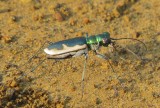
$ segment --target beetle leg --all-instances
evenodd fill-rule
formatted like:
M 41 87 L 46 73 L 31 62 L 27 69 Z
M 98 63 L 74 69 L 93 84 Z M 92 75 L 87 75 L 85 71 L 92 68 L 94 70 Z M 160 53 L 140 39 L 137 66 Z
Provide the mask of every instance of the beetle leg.
M 84 92 L 84 78 L 86 69 L 86 65 L 88 56 L 88 48 L 82 50 L 80 50 L 76 52 L 77 53 L 72 56 L 75 57 L 80 56 L 84 54 L 85 58 L 83 70 L 82 75 L 81 87 L 82 91 L 82 95 L 81 100 L 82 100 Z M 72 53 L 72 52 L 71 51 L 71 53 Z
M 99 49 L 100 45 L 99 43 L 97 44 L 91 44 L 91 49 L 95 51 Z
M 113 72 L 115 72 L 111 64 L 108 60 L 109 58 L 106 56 L 97 52 L 97 49 L 95 52 L 97 56 L 97 57 L 107 60 Z
M 88 38 L 88 33 L 86 33 L 86 38 Z
M 96 49 L 94 50 L 98 50 L 100 46 L 99 41 L 97 45 L 96 44 Z
M 43 60 L 36 66 L 32 68 L 31 72 L 35 71 L 46 59 Z
M 73 56 L 74 57 L 80 56 L 84 54 L 87 54 L 88 52 L 88 48 L 82 50 L 80 50 L 76 52 Z
M 84 78 L 86 69 L 86 65 L 88 56 L 88 53 L 84 53 L 85 57 L 84 66 L 82 76 L 81 87 L 82 91 L 82 95 L 81 100 L 82 100 L 84 93 Z
M 113 53 L 114 52 L 114 48 L 113 43 L 112 43 L 108 45 L 109 49 L 109 52 Z

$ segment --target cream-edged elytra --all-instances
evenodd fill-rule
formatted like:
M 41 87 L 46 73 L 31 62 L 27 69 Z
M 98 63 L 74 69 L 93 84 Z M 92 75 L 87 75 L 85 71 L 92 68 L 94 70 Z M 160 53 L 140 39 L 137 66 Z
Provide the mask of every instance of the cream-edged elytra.
M 49 54 L 50 55 L 57 55 L 66 53 L 74 51 L 82 50 L 87 48 L 87 45 L 86 44 L 82 45 L 77 45 L 70 47 L 72 46 L 68 46 L 64 44 L 62 44 L 62 49 L 53 48 L 53 49 L 46 48 L 44 49 L 45 53 Z

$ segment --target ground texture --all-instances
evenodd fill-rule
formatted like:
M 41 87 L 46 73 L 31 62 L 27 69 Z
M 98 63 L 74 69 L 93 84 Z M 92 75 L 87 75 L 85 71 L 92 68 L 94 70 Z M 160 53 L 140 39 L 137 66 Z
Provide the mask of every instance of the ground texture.
M 21 107 L 28 108 L 71 108 L 69 107 L 78 108 L 123 108 L 158 108 L 160 105 L 160 4 L 159 0 L 76 0 L 0 0 L 0 107 L 13 108 Z M 99 58 L 91 51 L 88 58 L 84 84 L 84 95 L 81 101 L 82 90 L 81 87 L 81 78 L 83 69 L 84 57 L 82 56 L 65 60 L 55 63 L 54 60 L 48 60 L 41 64 L 37 69 L 32 72 L 31 71 L 36 66 L 47 56 L 42 50 L 28 62 L 27 62 L 46 41 L 54 42 L 67 39 L 86 35 L 87 32 L 90 35 L 100 34 L 104 32 L 109 32 L 112 38 L 121 38 L 123 37 L 139 39 L 145 43 L 147 47 L 147 52 L 141 43 L 130 40 L 117 41 L 116 45 L 121 47 L 117 48 L 117 52 L 111 53 L 109 47 L 100 49 L 101 53 L 105 54 L 108 58 L 115 71 L 114 73 L 109 65 L 108 61 Z M 141 60 L 136 57 L 132 52 L 126 52 L 126 48 L 131 49 Z

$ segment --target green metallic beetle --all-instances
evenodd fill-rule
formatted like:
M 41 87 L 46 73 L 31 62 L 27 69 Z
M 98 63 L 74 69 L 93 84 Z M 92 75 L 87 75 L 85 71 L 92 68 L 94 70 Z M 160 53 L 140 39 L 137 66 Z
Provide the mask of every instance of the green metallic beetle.
M 111 40 L 116 40 L 129 39 L 138 41 L 142 43 L 145 47 L 146 48 L 145 44 L 141 41 L 137 39 L 131 38 L 122 38 L 118 39 L 110 38 L 110 34 L 108 32 L 104 32 L 104 33 L 96 35 L 90 36 L 86 35 L 86 37 L 78 37 L 66 40 L 64 40 L 57 42 L 49 44 L 49 46 L 48 47 L 44 49 L 44 51 L 47 55 L 47 59 L 49 59 L 53 59 L 57 61 L 57 60 L 71 58 L 71 57 L 75 57 L 79 56 L 84 55 L 85 57 L 84 67 L 82 75 L 82 96 L 83 98 L 84 83 L 83 85 L 84 80 L 84 76 L 86 68 L 86 64 L 88 56 L 88 51 L 90 50 L 94 51 L 97 56 L 103 59 L 108 60 L 108 57 L 104 55 L 99 53 L 98 51 L 99 47 L 104 46 L 104 47 L 108 47 L 110 45 L 114 47 L 114 42 Z M 36 54 L 29 59 L 27 63 L 29 63 L 30 62 L 32 58 L 34 58 L 45 44 L 37 51 L 37 54 Z M 35 67 L 31 70 L 32 72 L 42 63 L 46 60 L 46 59 L 44 59 Z M 23 65 L 19 66 L 19 68 L 25 66 L 26 64 L 25 62 Z M 110 65 L 112 69 L 113 72 L 114 70 L 109 62 L 108 62 Z
M 85 55 L 86 60 L 88 56 L 88 51 L 90 50 L 94 51 L 97 56 L 104 59 L 108 58 L 106 56 L 99 53 L 98 52 L 99 47 L 101 46 L 108 47 L 110 44 L 112 47 L 114 42 L 111 40 L 115 40 L 130 39 L 135 40 L 141 42 L 146 47 L 144 43 L 139 40 L 131 38 L 124 38 L 116 39 L 110 38 L 110 34 L 108 32 L 104 32 L 104 33 L 96 35 L 90 36 L 88 38 L 88 34 L 87 33 L 86 37 L 78 37 L 66 40 L 64 40 L 50 44 L 46 49 L 45 47 L 44 52 L 49 55 L 46 57 L 49 59 L 55 59 L 55 60 L 59 59 L 63 59 Z
M 78 37 L 70 39 L 57 42 L 53 43 L 48 46 L 49 47 L 44 49 L 44 50 L 47 55 L 48 53 L 48 57 L 46 58 L 53 59 L 63 59 L 67 58 L 80 56 L 83 55 L 87 56 L 89 50 L 92 50 L 97 52 L 97 51 L 100 45 L 101 46 L 105 46 L 107 47 L 110 43 L 111 45 L 110 34 L 106 32 L 102 34 L 101 34 L 88 37 L 88 35 L 85 37 Z
M 98 48 L 101 46 L 107 46 L 112 43 L 110 38 L 110 34 L 107 32 L 105 32 L 105 33 L 97 35 L 95 35 L 88 37 L 88 33 L 86 36 L 87 37 L 78 37 L 70 39 L 57 42 L 50 44 L 47 49 L 46 47 L 44 50 L 45 53 L 48 54 L 47 58 L 50 59 L 64 59 L 72 57 L 75 57 L 83 55 L 85 56 L 85 60 L 84 67 L 82 75 L 82 85 L 81 83 L 82 89 L 82 96 L 83 98 L 84 83 L 83 85 L 84 80 L 84 76 L 86 68 L 86 63 L 88 56 L 88 51 L 91 50 L 95 51 L 96 55 L 101 58 L 106 59 L 106 56 L 103 55 L 98 53 Z
M 110 44 L 112 43 L 110 39 L 110 34 L 107 32 L 105 32 L 105 33 L 97 35 L 95 35 L 88 37 L 88 33 L 86 36 L 87 37 L 78 37 L 70 39 L 57 42 L 53 43 L 48 46 L 48 48 L 45 48 L 44 51 L 47 55 L 48 54 L 47 58 L 50 59 L 64 59 L 72 57 L 75 57 L 83 55 L 85 56 L 84 70 L 83 71 L 82 78 L 82 82 L 84 79 L 84 75 L 86 67 L 86 62 L 88 55 L 88 51 L 91 50 L 95 51 L 96 55 L 101 58 L 105 59 L 107 58 L 103 55 L 98 53 L 98 48 L 101 46 L 106 46 L 106 47 Z
M 88 38 L 88 34 L 87 33 L 86 37 L 78 37 L 70 39 L 57 42 L 50 44 L 47 49 L 46 47 L 44 50 L 45 53 L 48 54 L 47 58 L 50 59 L 56 59 L 54 60 L 60 59 L 64 59 L 68 58 L 75 57 L 83 55 L 85 56 L 85 60 L 84 67 L 82 75 L 82 95 L 83 97 L 83 93 L 84 83 L 83 85 L 84 80 L 84 76 L 86 67 L 86 63 L 88 56 L 88 51 L 90 50 L 94 51 L 97 56 L 103 59 L 108 60 L 107 56 L 103 55 L 97 52 L 100 46 L 108 47 L 109 45 L 113 46 L 113 40 L 130 39 L 138 41 L 144 44 L 145 45 L 144 43 L 136 39 L 130 38 L 124 38 L 116 39 L 110 38 L 110 34 L 108 32 L 104 32 L 104 33 L 96 35 L 90 36 Z M 111 64 L 108 62 L 110 65 L 113 71 L 114 71 Z

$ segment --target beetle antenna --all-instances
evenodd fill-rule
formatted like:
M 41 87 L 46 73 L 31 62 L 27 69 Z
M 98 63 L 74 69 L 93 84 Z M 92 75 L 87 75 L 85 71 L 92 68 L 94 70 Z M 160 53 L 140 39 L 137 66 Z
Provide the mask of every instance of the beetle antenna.
M 112 65 L 109 60 L 107 60 L 108 59 L 110 59 L 106 56 L 104 57 L 108 58 L 106 60 L 108 61 L 108 62 L 110 66 L 110 67 L 115 74 L 115 71 Z
M 147 48 L 145 43 L 137 39 L 131 38 L 117 38 L 119 39 L 115 38 L 109 38 L 112 40 L 121 40 L 125 39 L 134 40 L 139 42 L 144 45 L 144 46 L 147 52 Z
M 109 63 L 109 58 L 106 56 L 97 52 L 96 53 L 97 57 L 104 59 L 108 61 L 110 67 L 114 73 L 115 73 L 114 69 L 110 62 Z

